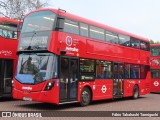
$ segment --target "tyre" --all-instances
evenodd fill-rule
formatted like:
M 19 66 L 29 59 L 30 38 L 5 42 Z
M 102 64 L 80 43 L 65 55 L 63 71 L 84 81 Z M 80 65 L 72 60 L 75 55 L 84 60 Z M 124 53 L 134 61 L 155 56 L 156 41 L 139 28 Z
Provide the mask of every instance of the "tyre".
M 89 105 L 89 104 L 91 100 L 91 90 L 90 92 L 89 88 L 85 87 L 82 91 L 81 93 L 80 100 L 80 104 L 81 106 L 85 106 Z
M 133 99 L 137 99 L 139 96 L 139 89 L 137 85 L 135 85 L 133 91 L 133 97 L 132 95 Z

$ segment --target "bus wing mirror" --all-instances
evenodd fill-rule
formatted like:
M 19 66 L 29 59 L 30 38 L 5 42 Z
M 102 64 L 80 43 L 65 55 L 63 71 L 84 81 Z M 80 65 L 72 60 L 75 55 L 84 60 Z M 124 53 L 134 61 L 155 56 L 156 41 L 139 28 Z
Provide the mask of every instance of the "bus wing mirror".
M 64 27 L 64 18 L 62 17 L 58 17 L 57 19 L 57 23 L 56 28 L 57 30 L 65 28 Z

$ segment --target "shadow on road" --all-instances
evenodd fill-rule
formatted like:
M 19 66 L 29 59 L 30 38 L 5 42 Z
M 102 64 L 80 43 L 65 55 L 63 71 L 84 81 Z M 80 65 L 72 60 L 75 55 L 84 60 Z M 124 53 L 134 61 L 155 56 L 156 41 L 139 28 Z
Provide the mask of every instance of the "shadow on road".
M 152 94 L 160 94 L 160 93 L 154 92 L 149 93 Z
M 0 97 L 0 102 L 5 102 L 12 101 L 16 101 L 16 100 L 10 97 L 2 97 L 1 99 Z
M 77 107 L 80 107 L 80 104 L 79 103 L 67 104 L 61 105 L 57 105 L 46 103 L 28 103 L 30 104 L 16 105 L 18 107 L 24 108 L 24 111 L 26 107 L 28 111 L 29 110 L 41 110 L 39 111 L 44 110 L 42 111 L 46 110 L 44 111 L 49 110 L 59 110 L 57 111 L 62 110 L 69 109 Z M 96 105 L 100 105 L 105 104 L 103 105 L 116 102 L 120 102 L 118 103 L 121 104 L 121 102 L 133 100 L 132 101 L 134 100 L 131 98 L 124 98 L 122 99 L 117 99 L 111 100 L 113 99 L 105 100 L 95 101 L 91 102 L 90 106 L 91 104 L 92 106 Z M 148 98 L 144 96 L 142 96 L 144 97 L 140 97 L 136 100 L 141 99 Z
M 56 105 L 48 103 L 34 103 L 32 104 L 33 103 L 29 104 L 17 105 L 17 107 L 20 107 L 25 109 L 26 108 L 34 110 L 41 110 L 39 111 L 44 110 L 62 110 L 70 108 L 78 107 L 81 106 L 77 103 L 70 104 L 60 105 Z
M 146 96 L 141 96 L 137 99 L 133 99 L 132 97 L 122 98 L 110 99 L 106 100 L 96 101 L 92 102 L 92 104 L 102 104 L 110 103 L 114 102 L 112 103 L 116 102 L 120 102 L 129 101 L 136 100 L 140 99 L 147 98 Z

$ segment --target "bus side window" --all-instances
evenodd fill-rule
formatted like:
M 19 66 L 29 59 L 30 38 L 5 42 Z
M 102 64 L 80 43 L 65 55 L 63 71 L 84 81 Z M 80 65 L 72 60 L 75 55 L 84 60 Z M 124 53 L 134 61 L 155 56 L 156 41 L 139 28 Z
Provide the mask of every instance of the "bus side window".
M 119 77 L 120 79 L 124 79 L 124 64 L 120 64 L 119 67 Z
M 148 51 L 149 49 L 149 43 L 142 41 L 140 43 L 140 47 L 143 51 L 144 50 Z
M 130 37 L 125 35 L 120 34 L 118 35 L 119 37 L 119 44 L 125 46 L 130 46 Z
M 125 72 L 124 70 L 125 74 L 124 77 L 125 79 L 129 79 L 130 77 L 130 64 L 125 64 Z
M 141 75 L 140 74 L 141 78 L 141 79 L 145 79 L 149 70 L 150 70 L 150 67 L 146 65 L 141 65 L 141 71 L 140 69 Z
M 131 72 L 130 70 L 131 74 L 131 78 L 134 79 L 139 79 L 140 77 L 140 66 L 138 65 L 131 65 Z
M 91 59 L 80 59 L 80 76 L 81 80 L 94 80 L 95 78 L 95 60 Z
M 2 36 L 2 29 L 0 29 L 0 36 Z
M 90 35 L 90 37 L 96 39 L 98 39 L 104 41 L 105 39 L 104 33 L 104 29 L 93 26 L 90 26 L 90 31 L 89 29 L 90 33 L 89 31 Z
M 159 76 L 160 71 L 157 69 L 152 69 L 151 72 L 151 78 L 160 78 L 160 74 Z
M 79 34 L 79 29 L 78 22 L 66 19 L 65 18 L 64 27 L 64 32 L 67 32 L 73 34 Z
M 96 63 L 96 78 L 99 79 L 111 79 L 112 77 L 112 66 L 111 62 L 107 61 L 105 61 L 97 60 Z
M 18 38 L 17 32 L 14 31 L 13 34 L 13 38 L 16 39 Z
M 135 48 L 140 49 L 140 41 L 134 38 L 131 38 L 131 47 Z
M 8 31 L 7 34 L 7 38 L 12 38 L 13 32 L 14 31 Z
M 88 37 L 88 25 L 83 23 L 80 23 L 80 35 L 83 36 Z
M 2 35 L 5 39 L 7 36 L 7 30 L 2 30 Z
M 106 31 L 105 36 L 106 36 L 105 39 L 106 37 L 106 42 L 115 43 L 113 44 L 118 44 L 118 38 L 117 34 L 109 31 Z

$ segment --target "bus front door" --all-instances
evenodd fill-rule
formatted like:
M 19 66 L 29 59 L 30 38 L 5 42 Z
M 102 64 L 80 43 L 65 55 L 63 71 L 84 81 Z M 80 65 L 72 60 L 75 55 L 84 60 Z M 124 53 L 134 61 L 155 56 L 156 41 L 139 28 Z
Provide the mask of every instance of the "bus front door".
M 66 102 L 70 102 L 77 101 L 77 97 L 78 81 L 78 60 L 77 58 L 65 57 L 61 57 L 60 62 L 60 102 L 62 103 Z
M 13 70 L 13 60 L 0 59 L 0 96 L 9 97 L 11 97 L 12 89 L 12 84 Z
M 113 98 L 119 98 L 123 97 L 124 89 L 124 64 L 122 63 L 113 63 Z

